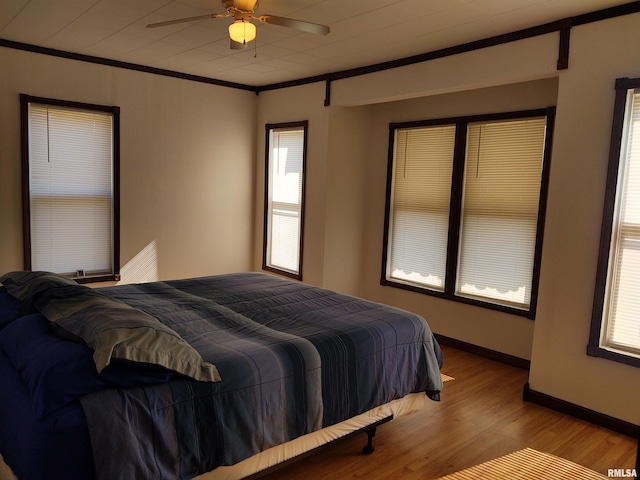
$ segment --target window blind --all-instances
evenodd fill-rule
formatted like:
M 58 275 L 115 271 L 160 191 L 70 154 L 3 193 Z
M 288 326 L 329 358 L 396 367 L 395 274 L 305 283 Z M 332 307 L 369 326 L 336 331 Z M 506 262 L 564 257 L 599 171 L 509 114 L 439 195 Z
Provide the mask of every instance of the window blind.
M 456 292 L 459 296 L 490 298 L 499 303 L 518 308 L 528 308 L 531 300 L 532 275 L 535 255 L 537 221 L 545 141 L 546 117 L 519 120 L 472 123 L 468 124 L 458 271 Z
M 418 285 L 426 286 L 435 290 L 443 291 L 445 279 L 450 198 L 456 125 L 443 125 L 406 129 L 396 129 L 395 136 L 392 202 L 391 209 L 387 278 Z
M 440 297 L 495 309 L 534 318 L 537 298 L 537 275 L 540 259 L 541 217 L 540 206 L 545 204 L 547 162 L 549 157 L 555 108 L 391 124 L 388 172 L 387 213 L 386 211 L 382 284 L 421 292 Z
M 68 108 L 30 103 L 28 108 L 29 130 L 29 171 L 31 254 L 31 268 L 75 276 L 79 272 L 84 276 L 93 276 L 113 273 L 113 119 L 110 113 L 79 110 Z
M 640 281 L 640 91 L 629 90 L 627 97 L 626 117 L 619 163 L 616 203 L 609 259 L 609 267 L 605 306 L 603 313 L 604 327 L 601 341 L 602 347 L 624 352 L 640 357 L 640 297 L 637 292 Z
M 300 269 L 300 243 L 301 233 L 304 154 L 304 127 L 289 129 L 270 129 L 269 148 L 268 204 L 266 265 L 272 267 L 298 274 Z

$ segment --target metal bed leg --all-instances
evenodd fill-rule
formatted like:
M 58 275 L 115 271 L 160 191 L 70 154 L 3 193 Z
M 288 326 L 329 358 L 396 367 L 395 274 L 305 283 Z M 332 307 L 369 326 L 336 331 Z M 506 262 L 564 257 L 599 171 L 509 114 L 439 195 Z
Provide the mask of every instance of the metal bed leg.
M 367 444 L 362 450 L 363 454 L 367 455 L 371 454 L 375 450 L 373 446 L 373 438 L 375 435 L 376 431 L 376 427 L 374 427 L 364 432 L 367 434 L 368 440 Z
M 374 452 L 373 442 L 373 438 L 376 433 L 376 427 L 390 421 L 394 418 L 393 414 L 392 414 L 362 429 L 351 433 L 355 434 L 364 431 L 367 435 L 368 439 L 367 444 L 362 450 L 363 454 L 368 455 Z

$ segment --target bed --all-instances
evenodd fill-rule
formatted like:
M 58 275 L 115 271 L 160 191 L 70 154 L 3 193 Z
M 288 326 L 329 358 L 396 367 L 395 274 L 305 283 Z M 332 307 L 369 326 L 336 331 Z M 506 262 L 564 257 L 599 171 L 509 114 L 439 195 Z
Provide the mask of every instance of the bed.
M 440 400 L 442 354 L 424 318 L 406 311 L 262 273 L 250 272 L 92 289 L 48 272 L 11 272 L 0 277 L 0 455 L 20 480 L 47 478 L 101 479 L 240 479 L 355 431 L 368 430 L 391 418 L 418 410 L 427 399 Z

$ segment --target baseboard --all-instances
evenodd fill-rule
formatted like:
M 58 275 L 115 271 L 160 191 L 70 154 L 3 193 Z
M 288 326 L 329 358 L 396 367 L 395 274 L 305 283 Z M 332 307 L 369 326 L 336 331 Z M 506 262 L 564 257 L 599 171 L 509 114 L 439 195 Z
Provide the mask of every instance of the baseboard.
M 557 398 L 531 389 L 528 382 L 524 384 L 523 395 L 523 400 L 543 406 L 559 412 L 634 438 L 639 438 L 640 430 L 639 426 L 589 409 Z
M 459 350 L 464 351 L 486 358 L 520 368 L 527 370 L 530 370 L 530 360 L 525 359 L 489 349 L 438 334 L 434 334 L 438 342 L 442 345 L 448 346 Z

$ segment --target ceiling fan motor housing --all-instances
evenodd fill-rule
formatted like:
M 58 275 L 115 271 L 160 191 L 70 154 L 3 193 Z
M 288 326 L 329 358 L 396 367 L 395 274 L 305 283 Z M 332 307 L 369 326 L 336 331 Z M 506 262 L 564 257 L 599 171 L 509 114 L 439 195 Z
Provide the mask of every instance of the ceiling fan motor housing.
M 228 12 L 233 14 L 237 11 L 253 13 L 258 7 L 258 0 L 220 0 L 223 6 Z

